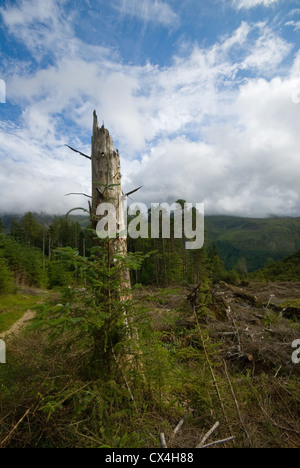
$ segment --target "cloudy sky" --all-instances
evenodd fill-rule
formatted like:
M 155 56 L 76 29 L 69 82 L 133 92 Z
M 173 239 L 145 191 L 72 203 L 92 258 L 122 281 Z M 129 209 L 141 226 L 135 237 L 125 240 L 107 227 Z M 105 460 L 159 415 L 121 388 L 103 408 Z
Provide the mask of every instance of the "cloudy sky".
M 42 211 L 62 214 L 74 206 L 86 206 L 86 199 L 64 196 L 70 192 L 91 192 L 89 161 L 73 153 L 63 145 L 68 144 L 90 155 L 93 109 L 97 110 L 99 121 L 108 128 L 121 155 L 124 190 L 131 190 L 143 184 L 143 189 L 133 198 L 139 202 L 172 202 L 179 198 L 195 203 L 205 203 L 206 213 L 259 217 L 271 215 L 300 216 L 300 0 L 11 0 L 0 0 L 0 15 L 1 27 L 0 102 L 0 212 Z

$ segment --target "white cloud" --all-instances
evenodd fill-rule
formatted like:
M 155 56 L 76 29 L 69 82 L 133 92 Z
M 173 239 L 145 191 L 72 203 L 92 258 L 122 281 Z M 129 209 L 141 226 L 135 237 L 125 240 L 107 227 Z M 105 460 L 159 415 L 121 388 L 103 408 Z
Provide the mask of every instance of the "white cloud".
M 6 101 L 6 85 L 4 80 L 0 79 L 0 103 L 5 103 Z
M 128 15 L 132 17 L 136 17 L 140 19 L 145 22 L 151 22 L 155 23 L 160 24 L 167 27 L 177 27 L 180 21 L 179 17 L 172 9 L 169 4 L 164 1 L 160 0 L 115 0 L 115 4 L 114 2 L 113 5 L 121 14 Z
M 299 89 L 300 53 L 296 56 L 290 73 L 280 70 L 280 65 L 292 47 L 265 24 L 251 25 L 244 21 L 238 29 L 207 48 L 196 45 L 183 56 L 175 56 L 171 64 L 163 68 L 149 62 L 145 66 L 123 65 L 108 49 L 89 45 L 76 38 L 71 23 L 64 29 L 65 21 L 61 12 L 56 16 L 57 1 L 51 0 L 52 9 L 42 8 L 40 0 L 28 1 L 29 17 L 25 15 L 25 1 L 21 2 L 19 11 L 13 7 L 0 10 L 7 25 L 32 51 L 53 52 L 55 58 L 52 65 L 32 71 L 21 63 L 19 67 L 15 65 L 7 75 L 10 99 L 22 106 L 22 120 L 18 127 L 10 128 L 4 125 L 0 133 L 1 174 L 0 179 L 0 210 L 41 210 L 60 213 L 81 204 L 81 200 L 65 199 L 64 195 L 69 192 L 90 192 L 90 170 L 88 161 L 70 152 L 63 146 L 66 142 L 89 154 L 93 108 L 97 109 L 100 122 L 104 117 L 106 126 L 119 145 L 124 175 L 125 188 L 133 189 L 141 184 L 145 188 L 137 195 L 147 202 L 174 200 L 181 197 L 191 202 L 205 202 L 208 212 L 246 215 L 287 214 L 299 214 L 299 126 L 299 105 L 294 105 L 291 98 L 295 89 Z M 140 9 L 130 13 L 133 2 L 126 2 L 128 9 L 123 13 L 143 16 L 145 21 L 152 21 L 148 2 L 140 1 Z M 164 7 L 168 11 L 166 3 L 156 1 L 157 9 Z M 54 47 L 55 33 L 59 43 L 69 45 Z M 39 49 L 39 39 L 43 35 L 43 48 Z M 33 29 L 33 23 L 38 18 L 39 23 Z
M 65 50 L 71 48 L 67 41 L 73 36 L 71 28 L 68 21 L 63 17 L 61 8 L 57 0 L 47 0 L 47 2 L 39 0 L 20 0 L 15 7 L 11 2 L 0 8 L 0 13 L 10 33 L 19 39 L 34 55 L 36 59 L 41 59 L 45 54 L 50 52 L 55 55 L 61 54 Z M 65 1 L 62 0 L 61 6 Z
M 268 72 L 274 73 L 278 66 L 291 51 L 293 46 L 273 32 L 265 23 L 262 23 L 257 26 L 260 31 L 259 37 L 254 43 L 249 54 L 248 54 L 243 63 L 243 67 L 246 69 L 254 68 L 261 72 Z
M 300 145 L 299 122 L 299 106 L 293 104 L 291 97 L 294 89 L 300 89 L 300 78 L 292 74 L 286 78 L 262 79 L 253 79 L 240 86 L 238 93 L 231 97 L 230 112 L 227 123 L 223 121 L 206 126 L 204 130 L 205 143 L 189 141 L 186 137 L 164 138 L 147 153 L 138 164 L 134 163 L 126 165 L 126 176 L 131 186 L 144 185 L 143 194 L 147 203 L 165 200 L 173 201 L 180 197 L 192 202 L 205 202 L 207 212 L 234 214 L 244 216 L 263 216 L 274 214 L 285 216 L 299 216 L 299 203 L 300 199 L 299 186 L 300 170 L 298 154 Z
M 233 0 L 233 5 L 239 9 L 243 9 L 242 8 L 248 9 L 261 5 L 265 7 L 269 7 L 270 6 L 278 3 L 280 1 L 278 0 Z
M 299 31 L 300 29 L 300 21 L 290 21 L 285 23 L 285 26 L 289 26 L 293 27 L 294 31 Z
M 1 161 L 0 188 L 1 212 L 8 212 L 41 211 L 51 213 L 65 213 L 74 206 L 86 206 L 86 200 L 66 198 L 67 193 L 76 191 L 81 192 L 89 191 L 89 165 L 81 158 L 77 157 L 64 147 L 62 141 L 52 140 L 48 137 L 47 144 L 41 145 L 40 141 L 34 138 L 34 133 L 25 129 L 6 126 L 0 130 Z

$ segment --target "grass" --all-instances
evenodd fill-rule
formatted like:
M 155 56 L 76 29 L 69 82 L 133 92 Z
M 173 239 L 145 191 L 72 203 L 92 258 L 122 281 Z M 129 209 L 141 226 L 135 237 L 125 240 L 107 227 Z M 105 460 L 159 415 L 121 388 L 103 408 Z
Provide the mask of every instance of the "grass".
M 300 308 L 300 299 L 289 299 L 285 301 L 282 305 L 284 307 L 291 307 Z
M 7 295 L 0 296 L 0 334 L 10 329 L 16 321 L 18 321 L 24 314 L 27 310 L 32 309 L 36 306 L 38 301 L 41 300 L 42 296 L 37 296 L 18 294 L 11 294 Z
M 169 448 L 194 448 L 217 420 L 221 423 L 217 433 L 209 441 L 227 438 L 231 433 L 237 438 L 225 447 L 280 448 L 299 447 L 300 402 L 299 397 L 299 379 L 295 369 L 290 373 L 276 372 L 278 368 L 271 363 L 264 362 L 264 366 L 253 368 L 251 364 L 238 367 L 235 362 L 228 361 L 228 378 L 222 364 L 220 343 L 211 337 L 211 328 L 215 321 L 201 323 L 204 340 L 200 339 L 199 328 L 187 321 L 187 328 L 179 321 L 166 320 L 173 315 L 171 308 L 161 307 L 161 316 L 169 323 L 165 326 L 161 322 L 158 329 L 153 318 L 153 307 L 147 311 L 145 307 L 133 314 L 139 333 L 139 348 L 136 357 L 143 362 L 142 373 L 134 366 L 125 365 L 121 368 L 118 361 L 111 362 L 111 370 L 105 379 L 102 374 L 97 377 L 89 371 L 93 354 L 90 340 L 82 335 L 80 340 L 74 338 L 73 332 L 66 332 L 49 341 L 48 330 L 38 329 L 16 336 L 10 343 L 8 364 L 0 368 L 0 446 L 11 448 L 94 448 L 98 447 L 123 448 L 160 448 L 159 434 L 164 431 Z M 149 305 L 154 297 L 163 297 L 164 290 L 154 291 L 149 300 L 146 289 L 144 296 L 138 298 L 143 306 Z M 182 301 L 182 294 L 178 293 L 177 302 L 181 304 L 181 313 L 191 313 L 189 304 Z M 176 439 L 172 436 L 174 429 L 184 415 L 188 416 Z M 118 360 L 122 359 L 129 350 L 118 348 Z M 208 361 L 212 367 L 220 394 L 219 399 Z M 38 298 L 25 296 L 25 300 L 37 302 Z M 22 305 L 22 296 L 12 299 Z M 176 306 L 175 296 L 168 299 Z M 8 297 L 5 306 L 10 303 Z

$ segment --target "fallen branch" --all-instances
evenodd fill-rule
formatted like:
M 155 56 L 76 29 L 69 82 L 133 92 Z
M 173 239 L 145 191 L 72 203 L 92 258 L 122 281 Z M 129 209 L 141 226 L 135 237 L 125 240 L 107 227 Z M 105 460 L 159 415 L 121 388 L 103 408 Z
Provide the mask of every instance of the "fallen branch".
M 183 425 L 186 419 L 187 415 L 185 414 L 176 427 L 173 432 L 173 436 L 177 436 L 176 435 L 179 431 Z
M 171 434 L 169 442 L 173 441 L 179 431 L 183 425 L 187 417 L 187 414 L 185 414 L 181 420 L 179 422 L 175 428 L 172 434 Z
M 293 429 L 281 426 L 276 423 L 266 411 L 262 406 L 263 405 L 259 405 L 264 414 L 265 414 L 272 423 L 273 425 L 279 429 L 284 431 L 293 433 L 299 435 L 300 435 L 300 432 Z
M 241 338 L 238 327 L 237 326 L 234 316 L 232 312 L 231 306 L 229 305 L 228 304 L 227 314 L 228 318 L 229 316 L 231 320 L 234 327 L 236 331 L 236 335 L 238 340 L 238 350 L 241 354 L 242 352 L 242 343 Z
M 232 435 L 232 430 L 229 423 L 225 409 L 221 395 L 217 381 L 209 356 L 205 343 L 201 327 L 198 318 L 196 308 L 194 305 L 193 309 L 195 318 L 201 341 L 204 351 L 205 355 L 210 371 L 216 391 L 225 420 L 230 430 L 230 431 Z
M 18 427 L 22 422 L 29 414 L 32 408 L 32 407 L 26 411 L 22 417 L 13 428 L 9 433 L 0 443 L 0 447 L 3 447 L 9 440 Z
M 225 360 L 223 360 L 224 367 L 226 376 L 232 395 L 237 411 L 237 413 L 244 431 L 247 437 L 250 444 L 252 445 L 252 442 L 250 436 L 248 432 L 244 421 L 242 417 L 239 405 L 233 388 L 228 372 L 227 365 Z
M 114 359 L 124 380 L 126 386 L 129 393 L 131 399 L 134 405 L 135 410 L 138 415 L 138 411 L 135 400 L 129 385 L 127 381 L 126 377 L 121 368 L 121 366 L 120 366 L 115 353 L 114 348 L 112 348 L 112 351 Z
M 230 441 L 234 440 L 236 438 L 233 436 L 231 437 L 230 437 L 226 439 L 221 440 L 213 442 L 202 447 L 201 448 L 203 449 L 208 448 L 215 445 L 219 444 L 223 444 Z
M 218 422 L 216 422 L 214 426 L 207 432 L 201 441 L 200 444 L 197 445 L 196 448 L 203 448 L 204 445 L 207 440 L 215 431 L 219 426 L 221 424 Z
M 166 442 L 165 436 L 164 433 L 160 433 L 160 440 L 162 448 L 168 448 Z

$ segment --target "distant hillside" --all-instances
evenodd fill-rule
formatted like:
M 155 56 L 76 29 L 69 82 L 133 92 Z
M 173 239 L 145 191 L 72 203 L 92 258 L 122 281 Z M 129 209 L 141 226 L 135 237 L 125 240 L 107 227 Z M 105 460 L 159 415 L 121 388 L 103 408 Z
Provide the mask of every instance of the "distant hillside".
M 231 269 L 235 268 L 241 258 L 245 258 L 249 272 L 261 268 L 271 259 L 275 261 L 281 260 L 291 254 L 300 249 L 300 218 L 274 218 L 262 219 L 242 218 L 226 216 L 207 216 L 205 219 L 205 226 L 207 234 L 208 242 L 216 245 L 220 255 L 227 269 Z
M 261 219 L 245 218 L 226 216 L 205 216 L 206 246 L 213 245 L 217 247 L 219 254 L 225 265 L 226 269 L 231 270 L 237 267 L 241 260 L 245 259 L 248 271 L 250 272 L 263 268 L 269 260 L 276 262 L 285 258 L 300 249 L 300 218 L 273 218 Z M 12 220 L 16 217 L 20 220 L 23 215 L 18 216 L 11 214 L 0 214 L 0 218 L 3 222 L 8 232 Z M 35 219 L 49 226 L 55 217 L 43 213 L 38 214 L 34 214 Z M 70 219 L 74 222 L 78 222 L 82 227 L 86 227 L 89 222 L 89 217 L 81 215 L 70 215 Z
M 300 250 L 294 254 L 278 262 L 273 263 L 266 266 L 262 269 L 254 273 L 257 278 L 275 282 L 277 281 L 284 282 L 288 281 L 299 282 L 300 280 Z
M 5 214 L 0 214 L 0 219 L 3 223 L 6 231 L 10 230 L 11 223 L 13 219 L 21 220 L 25 213 L 19 214 L 3 213 Z M 37 221 L 41 223 L 45 223 L 46 225 L 50 225 L 55 217 L 64 218 L 66 215 L 60 215 L 56 216 L 43 213 L 33 213 L 34 217 Z M 74 222 L 78 222 L 82 227 L 86 227 L 89 223 L 89 217 L 81 215 L 69 215 L 69 219 Z

